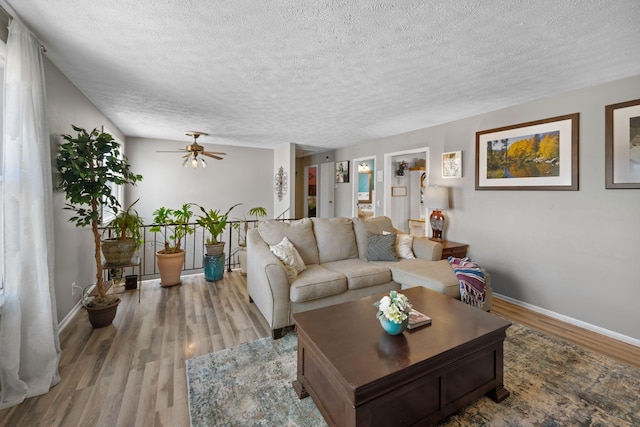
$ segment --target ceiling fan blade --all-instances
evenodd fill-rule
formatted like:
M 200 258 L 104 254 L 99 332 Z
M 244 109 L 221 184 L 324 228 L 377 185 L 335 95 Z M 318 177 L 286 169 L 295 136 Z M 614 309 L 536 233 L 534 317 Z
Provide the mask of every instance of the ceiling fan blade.
M 227 154 L 223 152 L 219 152 L 203 151 L 211 154 L 221 155 L 225 155 Z
M 184 152 L 188 150 L 183 149 L 179 149 L 177 150 L 157 150 L 156 152 L 163 153 L 167 153 Z
M 205 156 L 206 156 L 219 160 L 223 160 L 224 158 L 212 154 L 207 152 L 206 152 L 199 153 Z
M 193 154 L 189 153 L 183 156 L 182 157 L 182 158 L 186 158 L 191 156 Z

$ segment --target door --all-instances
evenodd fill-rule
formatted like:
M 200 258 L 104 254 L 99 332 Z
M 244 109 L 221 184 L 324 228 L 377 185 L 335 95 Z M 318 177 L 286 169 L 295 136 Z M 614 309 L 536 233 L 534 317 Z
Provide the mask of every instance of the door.
M 335 166 L 333 162 L 321 164 L 318 178 L 319 180 L 319 185 L 317 189 L 318 198 L 317 201 L 317 211 L 318 217 L 327 218 L 334 217 L 335 213 L 334 204 L 335 176 Z

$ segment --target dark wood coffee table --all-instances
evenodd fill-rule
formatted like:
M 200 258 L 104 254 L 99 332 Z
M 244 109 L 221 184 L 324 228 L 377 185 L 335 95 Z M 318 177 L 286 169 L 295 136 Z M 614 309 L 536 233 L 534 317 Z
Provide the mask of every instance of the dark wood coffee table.
M 498 403 L 510 394 L 503 386 L 503 342 L 511 322 L 422 287 L 402 290 L 416 309 L 432 317 L 432 324 L 394 336 L 388 335 L 380 326 L 373 303 L 381 297 L 371 297 L 293 315 L 298 331 L 298 355 L 297 378 L 293 384 L 300 399 L 310 395 L 327 423 L 332 426 L 398 426 L 434 423 L 486 394 Z

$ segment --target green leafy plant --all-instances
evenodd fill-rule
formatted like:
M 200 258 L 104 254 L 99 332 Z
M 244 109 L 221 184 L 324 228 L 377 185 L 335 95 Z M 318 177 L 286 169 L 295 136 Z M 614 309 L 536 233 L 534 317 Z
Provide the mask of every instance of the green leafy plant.
M 114 219 L 109 222 L 106 227 L 105 232 L 110 231 L 115 234 L 115 239 L 121 240 L 132 239 L 136 241 L 136 250 L 140 247 L 143 241 L 142 236 L 142 230 L 144 226 L 144 221 L 133 207 L 139 200 L 139 198 L 126 209 L 119 212 Z
M 183 204 L 180 209 L 170 209 L 162 206 L 153 212 L 153 226 L 149 228 L 149 231 L 155 233 L 162 232 L 164 239 L 164 248 L 159 252 L 166 254 L 176 253 L 181 251 L 182 240 L 185 236 L 194 233 L 194 228 L 189 224 L 193 215 L 189 204 Z
M 261 217 L 267 217 L 267 211 L 265 207 L 258 206 L 250 209 L 241 220 L 242 225 L 238 234 L 238 242 L 239 246 L 246 246 L 246 236 L 249 226 L 247 216 L 252 217 L 256 221 Z
M 119 143 L 115 141 L 111 135 L 94 129 L 89 132 L 82 128 L 71 125 L 77 133 L 76 137 L 66 134 L 61 135 L 65 142 L 62 143 L 55 163 L 60 174 L 60 181 L 57 188 L 65 192 L 66 205 L 65 209 L 73 211 L 74 215 L 69 220 L 79 227 L 91 226 L 95 243 L 96 285 L 98 296 L 91 301 L 91 305 L 102 306 L 111 304 L 117 297 L 107 296 L 103 281 L 99 225 L 101 221 L 101 206 L 117 213 L 121 206 L 112 191 L 114 185 L 136 184 L 143 176 L 132 173 L 127 158 L 121 155 Z
M 236 207 L 240 205 L 240 202 L 230 207 L 224 214 L 219 210 L 210 209 L 208 210 L 201 206 L 197 205 L 202 213 L 196 220 L 197 224 L 203 227 L 211 235 L 206 239 L 206 244 L 213 245 L 218 243 L 218 239 L 226 229 L 228 222 L 228 217 L 231 211 Z M 239 225 L 235 223 L 230 225 L 235 228 Z

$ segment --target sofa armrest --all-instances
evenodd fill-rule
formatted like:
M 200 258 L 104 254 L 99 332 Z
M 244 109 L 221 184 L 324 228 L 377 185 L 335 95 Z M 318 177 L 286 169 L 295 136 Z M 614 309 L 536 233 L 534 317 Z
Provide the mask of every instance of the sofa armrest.
M 425 237 L 414 237 L 412 249 L 416 257 L 422 259 L 434 261 L 440 260 L 442 256 L 442 244 L 436 241 L 430 240 Z
M 270 251 L 269 247 L 262 239 L 257 229 L 249 229 L 247 235 L 247 290 L 249 295 L 269 324 L 272 330 L 282 328 L 290 325 L 290 297 L 289 293 L 290 287 L 285 269 L 279 259 Z

